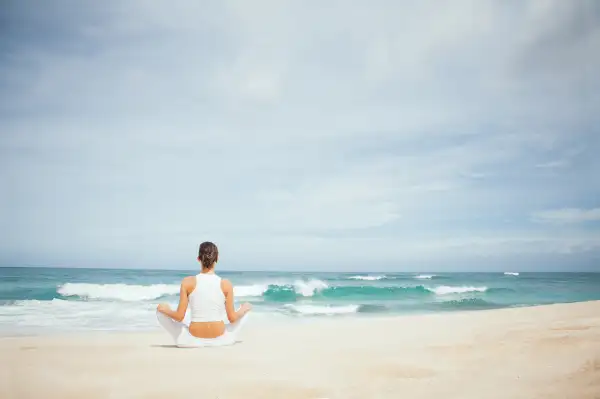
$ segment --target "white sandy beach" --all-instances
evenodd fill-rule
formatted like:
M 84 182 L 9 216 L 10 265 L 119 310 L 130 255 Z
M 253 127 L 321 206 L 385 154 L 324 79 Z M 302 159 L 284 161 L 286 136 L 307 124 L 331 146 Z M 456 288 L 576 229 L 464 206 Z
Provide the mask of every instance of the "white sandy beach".
M 600 398 L 600 301 L 591 302 L 475 312 L 369 319 L 365 318 L 323 319 L 286 324 L 266 322 L 258 317 L 249 322 L 242 334 L 243 342 L 231 347 L 182 349 L 172 347 L 168 336 L 160 331 L 145 333 L 96 333 L 74 335 L 0 338 L 0 398 L 220 398 L 462 398 L 572 398 L 577 399 Z

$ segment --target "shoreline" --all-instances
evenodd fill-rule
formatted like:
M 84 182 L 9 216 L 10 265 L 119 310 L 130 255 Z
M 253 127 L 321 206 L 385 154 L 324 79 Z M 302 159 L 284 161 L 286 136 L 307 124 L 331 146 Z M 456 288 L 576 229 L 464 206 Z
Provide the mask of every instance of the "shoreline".
M 555 398 L 598 399 L 600 392 L 600 300 L 502 309 L 416 315 L 311 320 L 301 323 L 270 323 L 250 319 L 239 337 L 244 341 L 230 347 L 185 349 L 174 348 L 167 334 L 158 329 L 150 332 L 109 332 L 101 331 L 68 335 L 0 338 L 0 351 L 4 354 L 0 366 L 0 398 L 80 398 L 84 391 L 87 399 L 114 397 L 122 398 L 187 398 L 191 395 L 204 398 L 396 398 L 400 397 L 421 398 Z
M 524 305 L 510 306 L 492 309 L 475 309 L 444 311 L 421 312 L 407 313 L 372 314 L 366 313 L 361 314 L 357 313 L 334 315 L 319 315 L 301 316 L 277 315 L 273 318 L 271 314 L 265 312 L 260 314 L 260 322 L 268 325 L 289 324 L 294 325 L 307 323 L 312 324 L 346 322 L 350 320 L 357 320 L 377 322 L 392 322 L 397 319 L 429 317 L 433 317 L 441 315 L 448 316 L 455 316 L 469 314 L 475 314 L 491 312 L 499 312 L 523 309 L 540 308 L 587 303 L 598 303 L 600 307 L 600 300 L 588 300 L 586 301 L 560 302 L 548 304 Z M 65 330 L 51 330 L 44 331 L 38 334 L 32 333 L 10 333 L 6 331 L 0 331 L 0 341 L 11 338 L 25 338 L 48 337 L 60 338 L 64 336 L 73 337 L 84 337 L 90 335 L 140 334 L 144 335 L 155 334 L 161 331 L 157 323 L 156 328 L 149 328 L 137 330 L 97 329 L 69 331 Z

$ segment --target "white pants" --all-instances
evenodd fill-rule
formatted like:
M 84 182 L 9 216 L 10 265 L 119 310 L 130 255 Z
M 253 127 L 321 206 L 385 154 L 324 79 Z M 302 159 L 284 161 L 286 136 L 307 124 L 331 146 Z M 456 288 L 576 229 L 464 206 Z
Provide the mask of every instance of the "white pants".
M 217 346 L 231 345 L 237 342 L 237 336 L 242 326 L 248 318 L 248 314 L 246 314 L 235 322 L 236 323 L 227 324 L 223 335 L 215 338 L 202 338 L 194 337 L 189 331 L 189 326 L 182 322 L 178 322 L 169 317 L 164 314 L 157 311 L 157 318 L 159 323 L 169 334 L 172 338 L 176 346 L 189 348 L 194 347 Z

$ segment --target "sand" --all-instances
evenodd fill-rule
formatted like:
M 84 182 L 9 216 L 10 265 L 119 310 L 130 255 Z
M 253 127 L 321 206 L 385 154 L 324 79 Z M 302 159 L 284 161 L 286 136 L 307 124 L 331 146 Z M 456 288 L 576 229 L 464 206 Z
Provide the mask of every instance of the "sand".
M 169 337 L 160 331 L 144 333 L 91 333 L 56 336 L 8 337 L 0 339 L 0 398 L 197 398 L 201 399 L 218 398 L 459 398 L 463 399 L 512 398 L 600 398 L 600 301 L 523 308 L 382 318 L 334 318 L 288 323 L 271 323 L 259 318 L 250 319 L 241 336 L 243 342 L 230 347 L 186 349 L 172 347 Z

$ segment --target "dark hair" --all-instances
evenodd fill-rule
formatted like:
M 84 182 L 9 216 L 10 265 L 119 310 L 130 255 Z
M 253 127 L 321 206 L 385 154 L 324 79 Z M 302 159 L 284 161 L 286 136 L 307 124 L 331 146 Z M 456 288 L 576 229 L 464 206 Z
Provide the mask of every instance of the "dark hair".
M 210 242 L 203 242 L 199 248 L 199 253 L 198 257 L 201 263 L 203 268 L 211 269 L 218 260 L 218 248 L 214 243 Z

